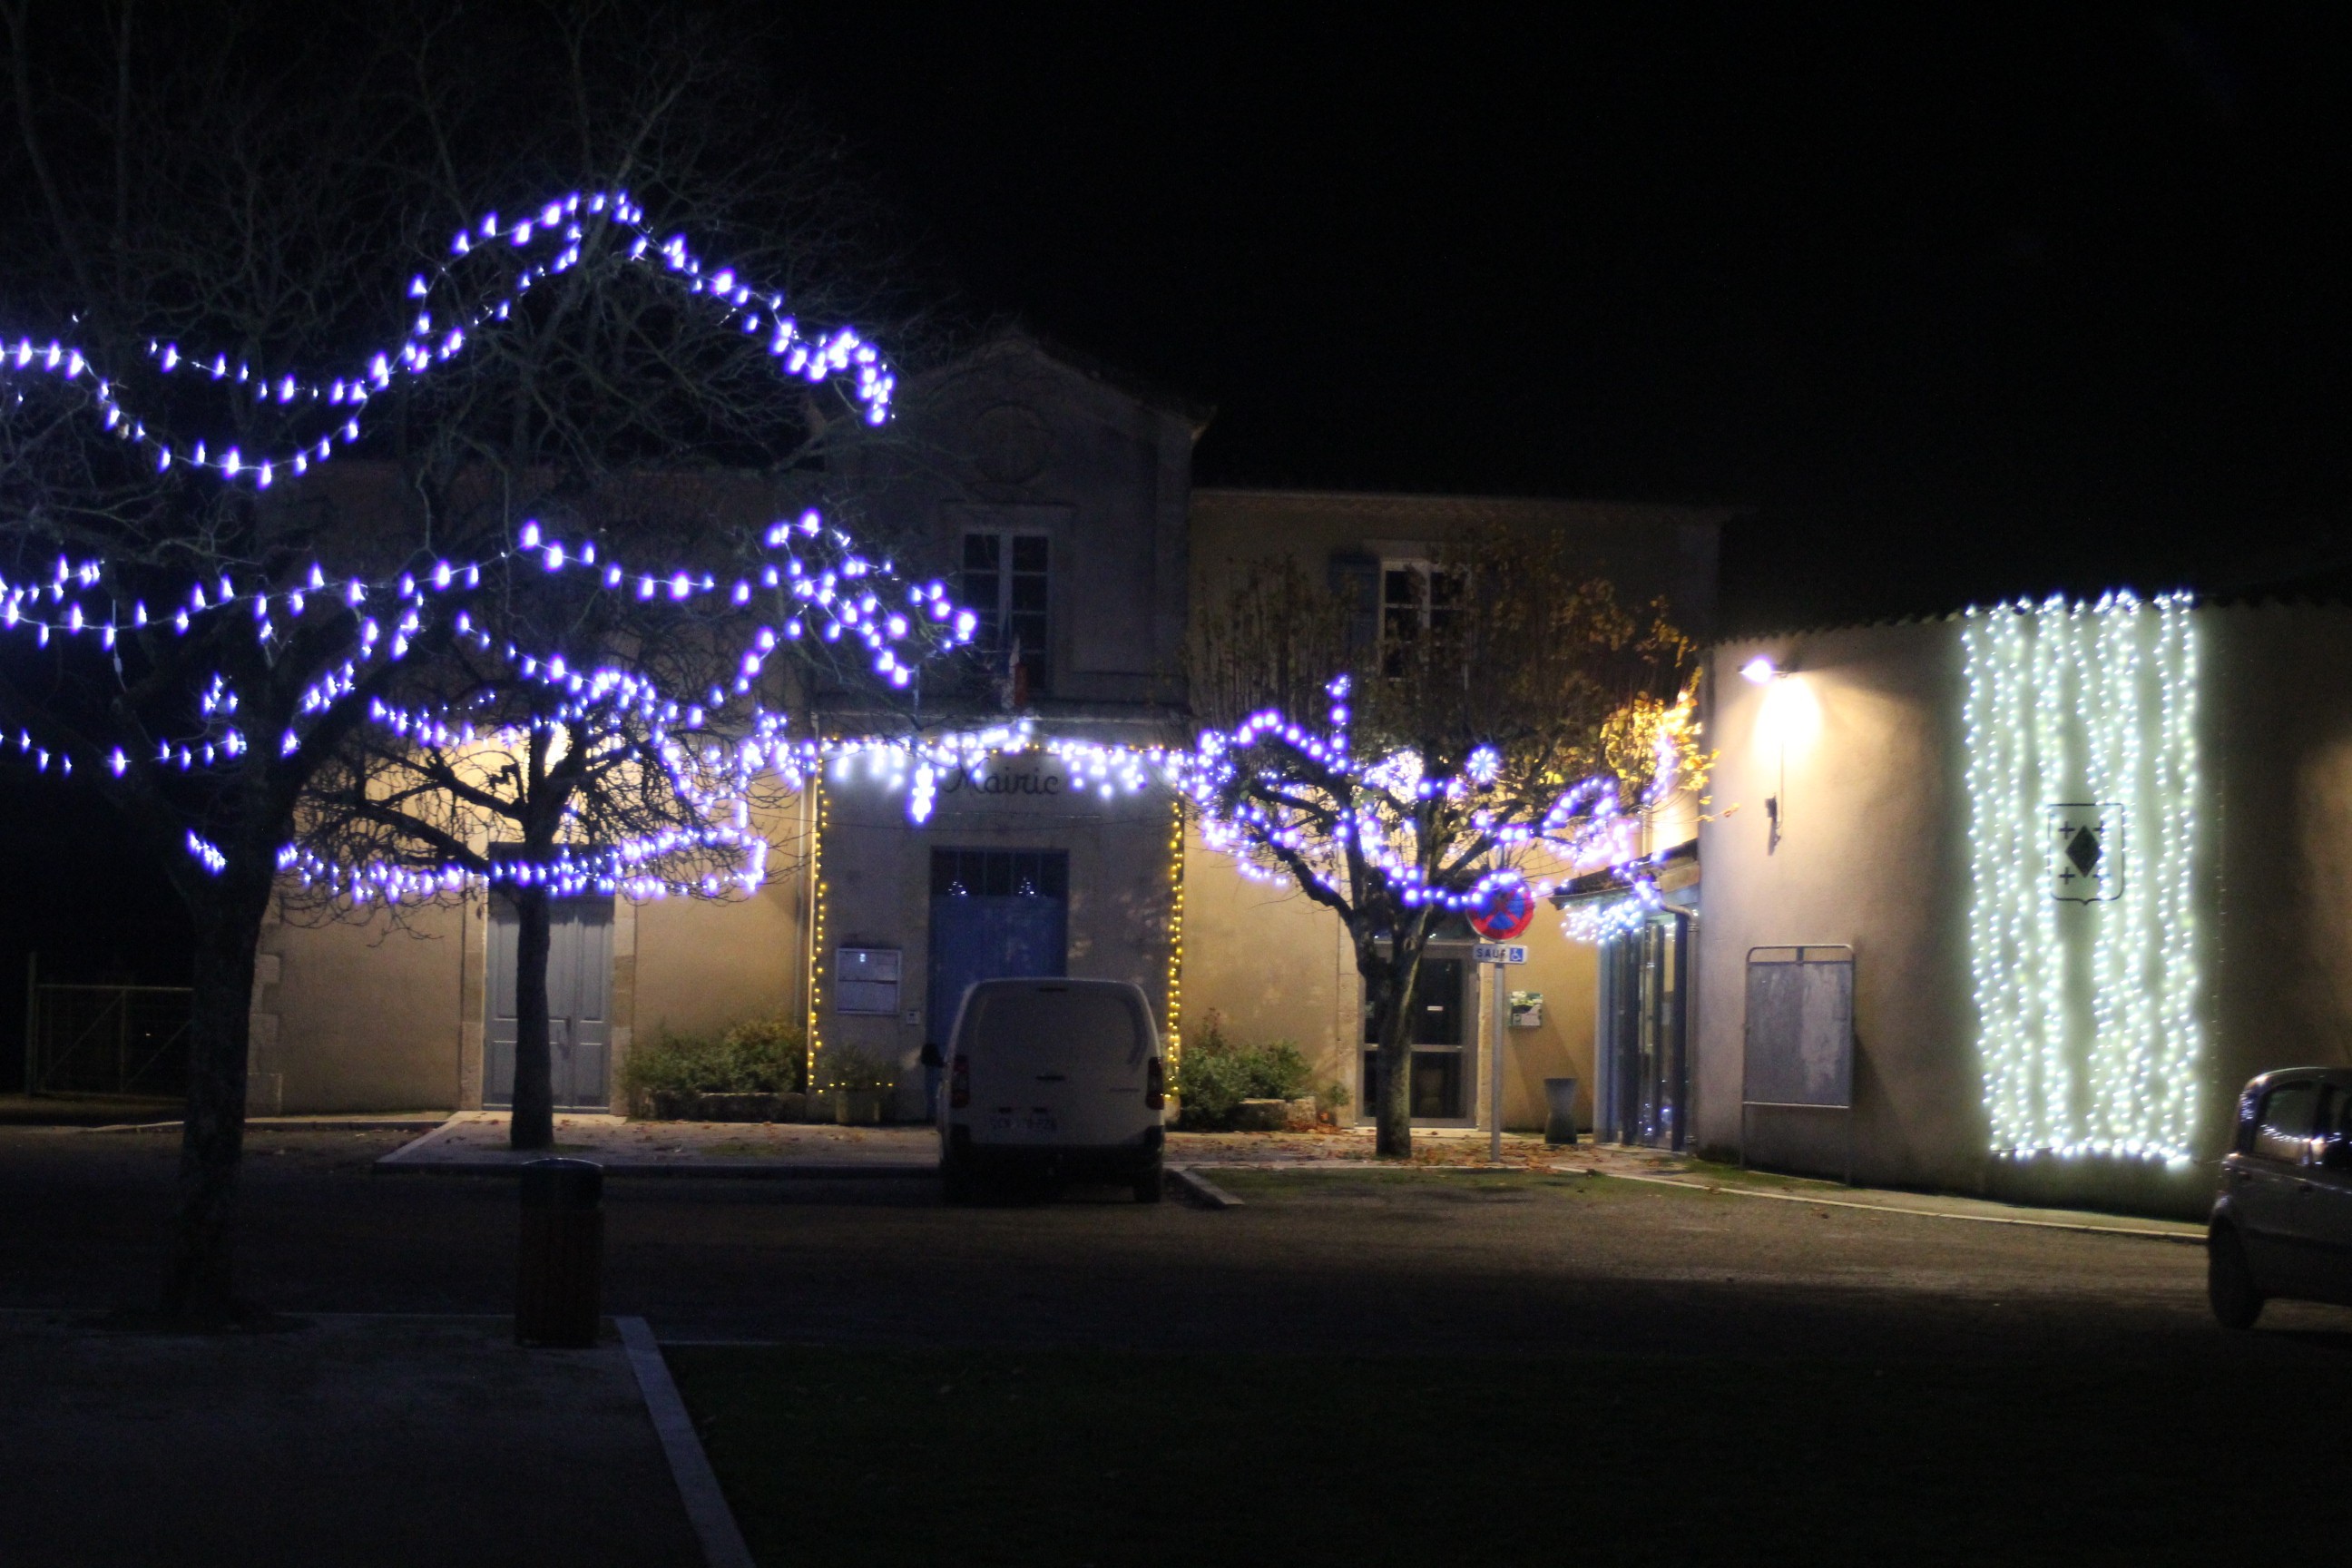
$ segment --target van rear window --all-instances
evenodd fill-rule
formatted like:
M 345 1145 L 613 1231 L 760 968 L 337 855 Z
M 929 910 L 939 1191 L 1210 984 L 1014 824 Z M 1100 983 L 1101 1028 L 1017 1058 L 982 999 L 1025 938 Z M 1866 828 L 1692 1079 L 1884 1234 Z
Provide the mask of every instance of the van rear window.
M 972 1039 L 982 1049 L 1033 1043 L 1091 1047 L 1124 1055 L 1143 1048 L 1141 1030 L 1131 999 L 1117 992 L 1093 989 L 1036 990 L 1023 988 L 983 993 L 979 999 Z

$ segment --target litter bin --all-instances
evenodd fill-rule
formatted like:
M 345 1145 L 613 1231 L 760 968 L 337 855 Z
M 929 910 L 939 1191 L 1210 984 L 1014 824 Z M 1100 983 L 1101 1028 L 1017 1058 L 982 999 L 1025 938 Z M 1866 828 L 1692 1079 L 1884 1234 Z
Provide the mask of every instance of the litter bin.
M 588 1349 L 598 1342 L 601 1322 L 601 1280 L 604 1226 L 601 1207 L 602 1167 L 591 1161 L 550 1157 L 527 1163 L 520 1171 L 520 1222 L 515 1336 L 520 1345 Z
M 1544 1079 L 1544 1085 L 1548 1106 L 1545 1137 L 1547 1144 L 1575 1145 L 1579 1140 L 1574 1109 L 1580 1079 L 1571 1077 Z

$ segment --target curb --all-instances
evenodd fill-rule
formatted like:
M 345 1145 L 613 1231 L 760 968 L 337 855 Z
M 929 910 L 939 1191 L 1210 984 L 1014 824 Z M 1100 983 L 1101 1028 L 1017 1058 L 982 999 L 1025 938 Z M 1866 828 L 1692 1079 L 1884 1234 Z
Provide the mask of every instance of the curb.
M 283 1118 L 278 1117 L 248 1118 L 243 1125 L 247 1131 L 413 1131 L 429 1132 L 444 1126 L 448 1119 L 444 1116 L 420 1117 L 350 1117 Z M 115 1133 L 174 1130 L 184 1126 L 183 1119 L 152 1122 L 110 1124 L 79 1128 L 81 1132 Z
M 631 1365 L 685 1509 L 710 1568 L 755 1568 L 753 1559 L 725 1499 L 654 1335 L 643 1317 L 615 1318 Z
M 1668 1177 L 1623 1175 L 1613 1178 L 1675 1187 L 1685 1190 L 1914 1217 L 2035 1228 L 2152 1240 L 2203 1247 L 2207 1237 L 2201 1231 L 2160 1230 L 2138 1226 L 2111 1226 L 2005 1215 L 1971 1214 L 1906 1207 L 1761 1191 Z
M 872 1162 L 854 1164 L 774 1161 L 661 1164 L 598 1162 L 607 1178 L 629 1178 L 793 1180 L 846 1180 L 936 1178 L 939 1170 L 935 1162 Z M 403 1160 L 389 1155 L 372 1163 L 375 1173 L 463 1176 L 508 1176 L 519 1173 L 528 1160 Z
M 1245 1206 L 1243 1200 L 1228 1192 L 1191 1166 L 1173 1165 L 1166 1167 L 1166 1173 L 1188 1197 L 1202 1206 L 1215 1210 L 1222 1210 Z

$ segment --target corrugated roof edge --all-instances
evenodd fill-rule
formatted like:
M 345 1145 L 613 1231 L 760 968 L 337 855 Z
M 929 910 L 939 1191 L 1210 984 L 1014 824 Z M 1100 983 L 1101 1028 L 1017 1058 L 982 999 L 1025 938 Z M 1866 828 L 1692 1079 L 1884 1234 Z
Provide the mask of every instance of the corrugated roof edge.
M 1777 626 L 1718 637 L 1708 645 L 1711 651 L 1792 638 L 1959 621 L 1965 617 L 1969 608 L 1983 607 L 1981 604 L 1948 611 Z M 2352 588 L 2343 594 L 2322 596 L 2286 595 L 2266 591 L 2232 591 L 2194 595 L 2196 609 L 2293 609 L 2352 611 Z M 2038 599 L 2008 602 L 2040 603 L 2049 597 L 2068 595 L 2043 595 Z

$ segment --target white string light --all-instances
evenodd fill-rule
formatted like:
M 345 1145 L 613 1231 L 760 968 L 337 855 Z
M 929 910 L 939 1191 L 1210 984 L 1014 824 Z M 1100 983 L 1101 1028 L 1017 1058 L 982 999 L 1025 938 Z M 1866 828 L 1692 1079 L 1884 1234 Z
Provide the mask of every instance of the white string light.
M 2196 644 L 2191 599 L 2172 594 L 2147 602 L 2121 591 L 2087 604 L 2054 599 L 1970 610 L 1962 627 L 1972 890 L 1969 932 L 1984 1093 L 1992 1149 L 2002 1154 L 2188 1159 L 2193 1137 L 2202 1036 L 2194 880 L 2197 829 Z M 2092 898 L 2072 902 L 2055 895 L 2068 841 L 2060 807 L 2095 814 L 2102 838 Z
M 0 631 L 27 635 L 41 647 L 58 635 L 112 651 L 123 636 L 167 626 L 179 637 L 226 616 L 266 647 L 310 615 L 355 615 L 358 651 L 315 679 L 298 698 L 298 713 L 315 719 L 356 685 L 362 669 L 404 658 L 433 601 L 456 601 L 451 628 L 480 651 L 502 657 L 525 677 L 551 680 L 594 704 L 620 690 L 651 691 L 644 679 L 614 668 L 567 668 L 563 660 L 500 644 L 462 607 L 491 565 L 536 564 L 549 574 L 589 574 L 594 590 L 673 605 L 704 603 L 751 624 L 758 605 L 776 608 L 772 621 L 748 625 L 730 684 L 666 705 L 667 719 L 691 730 L 732 699 L 751 693 L 773 651 L 788 642 L 851 640 L 865 647 L 877 677 L 903 689 L 921 660 L 971 641 L 978 618 L 952 605 L 941 582 L 906 583 L 889 561 L 869 561 L 812 511 L 771 526 L 761 541 L 765 558 L 750 574 L 724 579 L 698 570 L 643 571 L 601 556 L 593 542 L 570 543 L 549 538 L 535 521 L 522 524 L 513 546 L 480 563 L 442 560 L 374 579 L 331 577 L 317 561 L 280 575 L 275 584 L 219 574 L 194 580 L 160 613 L 116 586 L 123 574 L 102 560 L 58 557 L 47 576 L 25 583 L 0 576 Z M 205 727 L 192 736 L 161 739 L 146 763 L 184 773 L 230 763 L 248 751 L 251 740 L 233 720 L 240 701 L 225 675 L 208 674 L 197 705 Z M 420 736 L 454 732 L 450 716 L 397 715 Z M 26 733 L 18 745 L 45 773 L 53 762 L 70 774 L 74 759 L 37 747 Z M 119 777 L 132 764 L 119 746 L 100 760 Z M 278 738 L 281 754 L 296 750 L 305 731 L 298 724 Z
M 1558 791 L 1540 815 L 1530 815 L 1494 747 L 1474 747 L 1457 771 L 1433 772 L 1421 754 L 1406 748 L 1367 758 L 1353 751 L 1348 679 L 1331 683 L 1326 727 L 1318 731 L 1269 710 L 1252 716 L 1231 731 L 1208 731 L 1182 760 L 1181 782 L 1199 816 L 1202 841 L 1229 857 L 1244 876 L 1278 885 L 1293 882 L 1301 868 L 1335 889 L 1347 886 L 1349 847 L 1401 904 L 1458 910 L 1482 908 L 1505 886 L 1525 883 L 1531 897 L 1548 897 L 1566 877 L 1528 874 L 1506 861 L 1517 852 L 1536 847 L 1570 868 L 1607 864 L 1626 879 L 1633 899 L 1654 898 L 1654 860 L 1638 853 L 1640 824 L 1679 788 L 1678 744 L 1695 708 L 1689 692 L 1661 716 L 1651 777 L 1640 795 L 1629 804 L 1614 776 L 1591 777 Z M 1413 809 L 1419 802 L 1443 797 L 1490 847 L 1475 877 L 1459 868 L 1426 871 Z M 1286 798 L 1252 792 L 1246 779 L 1275 775 L 1297 785 Z M 1581 913 L 1570 916 L 1570 935 L 1591 941 Z

